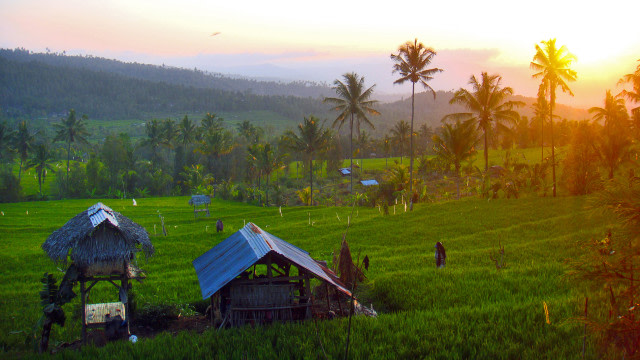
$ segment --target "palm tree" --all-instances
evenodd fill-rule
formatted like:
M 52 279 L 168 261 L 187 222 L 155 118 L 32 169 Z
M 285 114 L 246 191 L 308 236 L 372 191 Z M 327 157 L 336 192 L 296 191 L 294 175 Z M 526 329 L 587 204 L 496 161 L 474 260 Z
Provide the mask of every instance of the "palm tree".
M 509 122 L 514 123 L 519 117 L 518 113 L 513 108 L 524 104 L 518 101 L 507 101 L 508 97 L 514 93 L 511 87 L 501 87 L 501 76 L 497 75 L 490 75 L 486 72 L 481 72 L 480 82 L 473 74 L 468 82 L 473 88 L 472 92 L 465 89 L 461 88 L 455 92 L 449 104 L 462 104 L 470 111 L 465 113 L 457 113 L 446 115 L 442 120 L 461 120 L 471 122 L 476 124 L 479 130 L 482 130 L 484 138 L 484 148 L 485 170 L 488 171 L 488 135 L 494 125 L 499 129 L 509 130 L 502 122 Z
M 385 155 L 385 168 L 389 167 L 388 166 L 388 159 L 391 148 L 391 139 L 387 133 L 382 141 L 382 145 Z
M 433 136 L 434 144 L 434 149 L 436 156 L 442 159 L 449 164 L 453 164 L 456 177 L 457 193 L 458 200 L 460 197 L 460 175 L 461 163 L 476 155 L 475 147 L 479 139 L 477 135 L 476 131 L 471 122 L 461 122 L 458 120 L 454 125 L 450 124 L 444 124 L 439 134 Z
M 88 140 L 84 137 L 89 135 L 88 131 L 86 130 L 84 121 L 88 119 L 87 115 L 83 115 L 79 118 L 76 117 L 75 110 L 71 109 L 66 120 L 62 118 L 60 123 L 54 124 L 56 131 L 56 135 L 53 140 L 53 142 L 62 141 L 67 141 L 67 154 L 66 185 L 68 191 L 69 177 L 69 166 L 71 150 L 71 143 L 88 144 Z
M 218 161 L 222 155 L 230 153 L 234 146 L 233 138 L 230 132 L 225 130 L 218 131 L 212 131 L 203 135 L 203 138 L 198 151 L 206 157 L 206 161 L 208 165 L 208 170 L 213 173 L 214 169 L 212 159 Z
M 26 121 L 21 121 L 18 126 L 17 130 L 14 134 L 14 147 L 16 150 L 20 159 L 19 175 L 18 180 L 18 184 L 20 183 L 23 164 L 27 159 L 33 143 L 34 139 L 34 134 L 29 130 L 28 125 Z
M 181 146 L 185 147 L 195 141 L 196 129 L 196 125 L 189 119 L 186 114 L 178 125 L 177 132 L 177 136 L 176 140 Z
M 567 81 L 575 81 L 577 78 L 577 73 L 569 68 L 575 59 L 573 55 L 569 53 L 565 46 L 556 47 L 556 39 L 549 39 L 551 40 L 541 42 L 542 47 L 538 44 L 535 45 L 536 52 L 530 65 L 535 72 L 532 77 L 541 79 L 540 92 L 545 94 L 549 94 L 549 112 L 552 159 L 553 196 L 556 196 L 555 156 L 553 129 L 553 110 L 555 106 L 556 96 L 556 88 L 559 86 L 562 91 L 574 96 L 567 84 Z
M 312 116 L 308 118 L 304 117 L 304 123 L 298 125 L 298 135 L 289 129 L 284 135 L 284 145 L 292 151 L 303 154 L 308 158 L 309 164 L 308 168 L 310 177 L 310 197 L 309 206 L 313 206 L 313 159 L 316 154 L 323 151 L 330 138 L 330 131 L 324 128 L 316 117 Z
M 53 160 L 53 156 L 46 142 L 42 142 L 35 145 L 32 156 L 29 160 L 26 165 L 26 169 L 35 168 L 38 179 L 40 197 L 42 197 L 42 185 L 44 182 L 47 174 L 47 170 L 54 171 L 54 168 L 50 162 Z
M 269 206 L 268 194 L 270 177 L 273 172 L 284 168 L 284 154 L 281 153 L 272 148 L 271 144 L 267 143 L 268 144 L 258 144 L 249 148 L 251 158 L 255 161 L 255 166 L 258 171 L 260 176 L 264 175 L 266 178 L 266 189 L 265 193 L 266 201 L 266 205 Z
M 142 144 L 149 147 L 152 153 L 152 162 L 154 167 L 158 166 L 159 158 L 158 152 L 158 148 L 164 143 L 164 138 L 163 133 L 160 122 L 156 119 L 151 119 L 153 120 L 145 122 L 145 129 L 147 138 L 142 141 Z
M 549 112 L 549 108 L 548 103 L 543 93 L 538 94 L 537 101 L 533 106 L 534 113 L 534 117 L 532 118 L 532 122 L 540 122 L 541 152 L 541 163 L 544 162 L 544 123 L 548 118 Z
M 622 96 L 627 98 L 630 101 L 634 103 L 640 103 L 640 63 L 636 69 L 634 73 L 627 74 L 623 76 L 623 78 L 619 80 L 618 85 L 627 84 L 632 84 L 632 90 L 624 90 L 617 96 Z M 640 112 L 640 107 L 636 107 L 631 109 L 632 113 Z
M 207 134 L 219 131 L 223 129 L 223 118 L 217 117 L 216 114 L 207 113 L 201 121 L 201 127 L 202 131 L 198 135 L 202 137 Z M 200 140 L 202 139 L 197 139 Z
M 393 137 L 395 143 L 400 147 L 401 163 L 402 165 L 404 145 L 406 143 L 406 139 L 410 133 L 410 127 L 408 123 L 404 120 L 399 120 L 401 121 L 396 122 L 394 126 L 390 131 Z M 411 179 L 411 174 L 410 177 Z
M 629 118 L 623 98 L 616 98 L 612 95 L 610 90 L 606 90 L 605 103 L 604 107 L 593 107 L 589 109 L 589 113 L 593 114 L 593 121 L 598 122 L 603 121 L 605 132 L 604 136 L 600 137 L 598 147 L 601 159 L 609 169 L 608 178 L 613 179 L 614 172 L 617 167 L 626 157 L 628 153 L 628 149 L 631 144 L 628 134 L 629 124 Z
M 436 93 L 427 82 L 433 79 L 433 75 L 444 70 L 437 68 L 427 69 L 436 53 L 432 48 L 425 47 L 423 43 L 418 43 L 417 38 L 412 43 L 409 41 L 399 47 L 397 54 L 389 55 L 394 62 L 392 73 L 398 73 L 401 77 L 393 82 L 396 84 L 402 84 L 407 81 L 412 82 L 412 103 L 410 137 L 411 135 L 410 146 L 410 166 L 409 170 L 410 174 L 409 191 L 412 192 L 413 168 L 413 161 L 414 153 L 413 148 L 414 120 L 415 84 L 419 82 L 426 89 L 432 92 L 435 100 Z
M 162 122 L 162 131 L 163 145 L 170 149 L 173 148 L 174 143 L 176 140 L 178 133 L 178 129 L 175 122 L 171 119 L 167 119 Z
M 338 97 L 326 97 L 323 101 L 334 105 L 331 110 L 339 111 L 339 115 L 334 121 L 332 125 L 334 127 L 338 126 L 339 130 L 349 118 L 350 134 L 350 191 L 353 191 L 353 129 L 355 120 L 356 131 L 360 133 L 360 120 L 372 128 L 375 128 L 367 117 L 367 114 L 376 115 L 381 114 L 372 107 L 378 102 L 370 99 L 373 93 L 374 85 L 366 89 L 364 83 L 365 79 L 352 72 L 343 75 L 344 82 L 337 79 L 335 80 L 333 89 L 336 93 Z

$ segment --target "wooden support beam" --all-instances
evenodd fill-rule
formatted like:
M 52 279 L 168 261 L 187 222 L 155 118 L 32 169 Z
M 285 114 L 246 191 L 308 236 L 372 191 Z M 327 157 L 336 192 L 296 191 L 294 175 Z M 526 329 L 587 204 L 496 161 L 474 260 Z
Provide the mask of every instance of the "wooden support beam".
M 80 281 L 81 299 L 81 305 L 82 313 L 81 317 L 82 325 L 82 340 L 83 344 L 86 344 L 87 339 L 86 326 L 86 301 L 85 303 L 86 296 L 85 283 L 84 281 Z

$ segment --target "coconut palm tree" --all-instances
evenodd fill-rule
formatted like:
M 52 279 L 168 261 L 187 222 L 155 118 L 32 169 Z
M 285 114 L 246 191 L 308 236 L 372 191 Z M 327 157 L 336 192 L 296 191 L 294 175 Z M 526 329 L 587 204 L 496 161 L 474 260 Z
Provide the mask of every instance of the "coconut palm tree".
M 609 171 L 608 178 L 613 179 L 614 172 L 618 165 L 625 160 L 631 143 L 628 132 L 629 128 L 629 118 L 623 98 L 615 98 L 609 89 L 606 92 L 604 107 L 593 107 L 589 109 L 589 113 L 593 114 L 593 118 L 594 122 L 603 122 L 605 133 L 600 137 L 597 145 L 601 159 Z
M 404 146 L 407 142 L 407 138 L 410 134 L 411 128 L 407 122 L 403 120 L 401 120 L 394 124 L 391 130 L 391 135 L 393 136 L 393 140 L 396 144 L 400 146 L 400 164 L 402 164 L 402 157 L 404 154 Z M 411 175 L 408 176 L 411 178 Z
M 388 166 L 388 159 L 390 152 L 391 148 L 391 144 L 392 140 L 387 133 L 382 141 L 382 145 L 385 155 L 385 168 L 389 167 Z
M 547 120 L 549 116 L 549 108 L 548 103 L 543 93 L 538 94 L 537 101 L 533 106 L 534 113 L 534 117 L 532 118 L 532 122 L 540 122 L 540 131 L 541 153 L 541 163 L 544 162 L 544 124 Z
M 235 144 L 234 143 L 232 135 L 229 131 L 223 130 L 211 131 L 203 135 L 203 138 L 197 151 L 205 156 L 209 171 L 213 173 L 217 169 L 214 169 L 214 164 L 212 160 L 218 161 L 222 155 L 230 153 L 233 149 Z
M 47 174 L 47 170 L 54 171 L 54 167 L 51 163 L 53 160 L 53 156 L 49 149 L 47 142 L 42 142 L 35 145 L 33 149 L 32 156 L 28 161 L 26 165 L 26 169 L 35 168 L 38 180 L 40 197 L 42 197 L 42 185 L 44 182 Z
M 67 158 L 66 181 L 67 190 L 68 190 L 69 178 L 69 168 L 71 149 L 71 143 L 87 144 L 88 142 L 86 138 L 89 134 L 85 126 L 85 122 L 88 118 L 86 114 L 79 118 L 76 117 L 75 109 L 71 109 L 67 118 L 65 119 L 61 119 L 61 122 L 53 125 L 56 130 L 56 135 L 52 142 L 63 141 L 67 142 Z
M 284 143 L 287 148 L 296 153 L 302 153 L 307 157 L 309 164 L 308 166 L 310 178 L 310 197 L 309 206 L 313 206 L 313 159 L 319 152 L 324 151 L 326 145 L 330 139 L 331 135 L 329 130 L 324 128 L 316 117 L 312 116 L 308 118 L 304 118 L 304 122 L 298 125 L 298 135 L 289 129 L 284 135 Z
M 557 48 L 556 43 L 556 39 L 547 40 L 535 45 L 536 52 L 529 66 L 536 72 L 531 76 L 537 79 L 541 79 L 540 92 L 549 95 L 549 108 L 550 130 L 552 157 L 552 168 L 553 196 L 556 196 L 555 156 L 553 129 L 553 111 L 555 106 L 556 96 L 556 88 L 560 86 L 560 90 L 574 96 L 567 84 L 568 81 L 575 81 L 577 78 L 577 72 L 569 68 L 576 58 L 563 46 Z
M 334 121 L 332 126 L 340 129 L 349 118 L 350 134 L 350 190 L 353 191 L 353 129 L 355 124 L 357 133 L 360 133 L 360 121 L 374 129 L 374 126 L 367 117 L 368 114 L 373 115 L 379 115 L 380 113 L 372 107 L 378 102 L 371 99 L 375 85 L 365 89 L 364 83 L 365 79 L 352 72 L 343 75 L 344 82 L 337 79 L 335 80 L 333 89 L 336 93 L 337 97 L 326 97 L 323 101 L 334 105 L 331 110 L 338 111 L 339 115 Z
M 196 125 L 189 119 L 186 114 L 178 125 L 177 130 L 177 141 L 181 146 L 185 147 L 195 141 L 196 129 Z
M 283 154 L 275 149 L 268 143 L 264 144 L 258 144 L 249 148 L 250 152 L 250 156 L 255 163 L 255 166 L 260 176 L 264 175 L 266 178 L 266 183 L 265 200 L 266 206 L 269 206 L 269 197 L 268 199 L 270 177 L 273 172 L 284 168 L 284 154 Z
M 628 90 L 624 89 L 618 96 L 622 96 L 628 98 L 626 99 L 634 103 L 640 103 L 640 63 L 636 69 L 634 73 L 626 74 L 619 80 L 618 85 L 628 84 L 632 84 L 632 90 Z M 636 107 L 631 109 L 632 113 L 640 112 L 640 107 Z M 640 62 L 640 58 L 638 61 Z
M 18 184 L 20 183 L 23 164 L 27 159 L 33 143 L 35 135 L 29 130 L 28 125 L 26 121 L 22 121 L 18 124 L 18 128 L 14 135 L 13 142 L 13 146 L 16 150 L 20 159 L 20 163 L 18 180 Z
M 223 129 L 223 123 L 224 119 L 219 117 L 215 114 L 207 113 L 201 121 L 201 127 L 202 131 L 197 134 L 198 136 L 202 137 L 209 133 L 217 132 Z M 201 141 L 201 138 L 197 139 Z
M 162 129 L 161 124 L 157 119 L 153 119 L 145 123 L 145 130 L 147 137 L 142 142 L 143 146 L 147 146 L 151 149 L 152 157 L 152 165 L 157 168 L 159 160 L 158 149 L 164 142 L 164 138 Z
M 433 79 L 433 75 L 444 70 L 437 68 L 428 68 L 436 53 L 432 48 L 427 47 L 423 44 L 418 42 L 416 37 L 413 43 L 409 41 L 399 47 L 397 54 L 389 55 L 394 62 L 392 73 L 398 73 L 401 77 L 394 81 L 394 84 L 402 84 L 409 80 L 412 84 L 412 97 L 410 139 L 410 165 L 409 170 L 410 176 L 409 191 L 412 192 L 414 145 L 413 147 L 414 122 L 415 83 L 419 83 L 426 89 L 432 92 L 435 100 L 436 93 L 427 82 Z
M 434 149 L 436 156 L 444 160 L 446 163 L 453 164 L 456 178 L 457 194 L 458 200 L 460 197 L 460 171 L 462 162 L 474 157 L 476 153 L 475 147 L 479 139 L 476 130 L 471 122 L 461 122 L 459 120 L 454 124 L 444 124 L 439 133 L 433 136 L 434 144 Z
M 466 107 L 470 111 L 465 113 L 457 113 L 446 115 L 442 121 L 452 120 L 456 121 L 459 120 L 471 122 L 477 125 L 477 128 L 483 132 L 484 144 L 485 171 L 488 171 L 488 136 L 494 125 L 499 129 L 509 130 L 502 122 L 508 122 L 512 123 L 516 122 L 519 117 L 518 113 L 513 108 L 524 104 L 518 101 L 512 101 L 506 100 L 514 93 L 511 87 L 501 87 L 501 76 L 497 75 L 490 75 L 486 72 L 482 72 L 479 81 L 473 74 L 468 82 L 473 88 L 472 92 L 460 87 L 455 93 L 449 104 L 460 104 Z

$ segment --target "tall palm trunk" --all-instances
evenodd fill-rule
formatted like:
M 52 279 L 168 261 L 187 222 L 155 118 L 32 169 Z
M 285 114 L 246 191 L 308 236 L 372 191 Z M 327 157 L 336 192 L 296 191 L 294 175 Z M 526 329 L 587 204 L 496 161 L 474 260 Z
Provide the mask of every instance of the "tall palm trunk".
M 313 158 L 314 157 L 310 156 L 310 163 L 309 167 L 310 179 L 310 201 L 309 206 L 313 206 L 313 163 Z
M 484 152 L 485 168 L 485 172 L 489 171 L 488 170 L 488 139 L 487 130 L 485 127 L 484 132 Z
M 350 192 L 352 195 L 353 191 L 353 147 L 352 149 L 353 141 L 353 135 L 352 137 L 353 131 L 353 113 L 351 114 L 350 127 Z
M 541 120 L 541 165 L 544 161 L 544 122 L 544 117 L 542 117 Z
M 412 82 L 412 108 L 411 117 L 410 140 L 410 174 L 409 191 L 409 195 L 413 200 L 413 193 L 412 189 L 413 179 L 413 159 L 414 155 L 413 148 L 414 150 L 413 139 L 414 114 L 414 112 L 415 84 L 416 83 Z M 411 199 L 411 204 L 410 208 L 412 209 L 413 204 Z
M 68 154 L 67 159 L 66 178 L 66 190 L 68 193 L 69 187 L 69 173 L 70 155 L 70 149 L 71 141 L 69 141 L 68 144 Z
M 456 182 L 457 198 L 459 201 L 460 197 L 460 164 L 458 163 L 455 164 L 456 176 Z
M 555 159 L 554 143 L 553 120 L 553 110 L 555 103 L 555 84 L 551 86 L 550 97 L 550 127 L 551 139 L 552 161 L 552 171 L 553 193 L 553 197 L 556 197 L 556 173 L 555 166 L 556 168 Z
M 268 208 L 269 205 L 269 200 L 268 196 L 269 190 L 269 186 L 270 174 L 266 174 L 266 182 L 265 195 L 265 199 L 266 197 L 265 203 Z
M 18 184 L 20 184 L 21 180 L 21 174 L 23 166 L 23 160 L 21 156 L 20 158 L 20 164 L 19 171 Z

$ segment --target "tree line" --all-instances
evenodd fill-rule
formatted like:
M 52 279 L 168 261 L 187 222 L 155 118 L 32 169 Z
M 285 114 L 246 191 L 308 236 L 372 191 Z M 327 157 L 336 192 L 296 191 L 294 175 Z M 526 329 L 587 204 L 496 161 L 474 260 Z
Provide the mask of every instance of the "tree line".
M 563 184 L 573 193 L 584 193 L 598 187 L 598 179 L 613 177 L 619 167 L 631 159 L 640 124 L 637 107 L 627 112 L 624 99 L 635 102 L 637 71 L 621 79 L 622 84 L 632 84 L 632 90 L 624 90 L 617 95 L 607 91 L 604 106 L 589 109 L 594 121 L 559 120 L 554 114 L 554 86 L 567 91 L 568 85 L 559 81 L 575 78 L 575 73 L 565 78 L 547 67 L 559 63 L 554 57 L 565 59 L 561 69 L 568 69 L 572 58 L 563 46 L 556 50 L 554 40 L 538 45 L 532 63 L 533 75 L 541 80 L 538 101 L 530 107 L 531 118 L 519 115 L 525 104 L 513 98 L 513 91 L 498 74 L 471 75 L 468 88 L 459 88 L 449 100 L 459 111 L 442 116 L 442 125 L 434 129 L 425 124 L 416 127 L 411 118 L 394 122 L 381 136 L 374 137 L 374 120 L 385 109 L 373 99 L 375 86 L 366 86 L 364 78 L 351 71 L 335 81 L 331 89 L 336 94 L 317 102 L 324 112 L 337 114 L 330 124 L 309 113 L 298 117 L 304 121 L 295 128 L 279 135 L 265 136 L 265 130 L 246 120 L 233 128 L 212 112 L 199 119 L 152 119 L 145 122 L 145 137 L 134 142 L 128 134 L 108 134 L 97 144 L 88 144 L 87 117 L 71 110 L 48 130 L 35 131 L 28 121 L 0 123 L 3 202 L 21 199 L 20 186 L 24 169 L 35 169 L 39 184 L 39 197 L 45 197 L 41 185 L 54 170 L 51 165 L 62 159 L 67 167 L 53 179 L 53 195 L 59 197 L 121 197 L 204 193 L 264 204 L 296 202 L 314 205 L 320 187 L 326 204 L 353 193 L 353 178 L 376 177 L 387 195 L 371 194 L 378 201 L 401 197 L 411 203 L 429 198 L 429 181 L 448 175 L 455 180 L 458 197 L 462 178 L 475 179 L 482 195 L 513 192 L 524 184 L 541 184 L 542 193 L 557 191 L 555 148 L 571 144 L 563 162 Z M 416 83 L 437 96 L 428 82 L 444 70 L 428 67 L 436 52 L 415 40 L 402 45 L 391 56 L 398 83 L 411 82 L 413 102 Z M 500 171 L 502 185 L 496 187 L 489 164 L 489 152 L 493 149 L 529 148 L 540 145 L 540 163 L 527 166 L 507 158 Z M 366 173 L 353 166 L 353 159 L 373 157 L 399 156 L 398 164 L 385 162 L 385 171 L 370 170 Z M 348 184 L 342 183 L 338 171 L 344 159 L 350 159 Z M 483 169 L 475 169 L 469 164 L 480 148 L 484 149 Z M 606 168 L 606 176 L 599 176 L 599 167 Z M 148 91 L 146 102 L 155 94 Z M 550 169 L 551 181 L 545 180 Z

